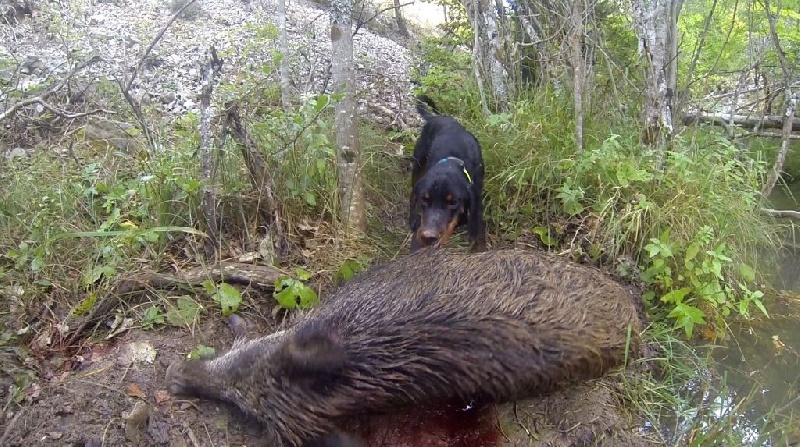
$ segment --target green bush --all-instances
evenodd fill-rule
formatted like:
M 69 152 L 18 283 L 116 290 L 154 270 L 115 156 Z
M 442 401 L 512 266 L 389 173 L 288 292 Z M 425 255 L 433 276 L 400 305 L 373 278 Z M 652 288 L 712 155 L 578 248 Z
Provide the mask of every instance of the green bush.
M 576 153 L 571 98 L 547 88 L 522 93 L 509 113 L 482 118 L 473 89 L 448 87 L 468 69 L 456 63 L 458 57 L 431 52 L 429 59 L 434 66 L 421 81 L 427 93 L 457 107 L 442 111 L 457 116 L 481 141 L 487 174 L 485 201 L 488 230 L 503 241 L 531 240 L 547 249 L 567 250 L 580 259 L 616 264 L 623 276 L 632 274 L 620 260 L 628 259 L 642 272 L 630 279 L 643 282 L 647 290 L 646 296 L 655 312 L 692 338 L 695 327 L 704 325 L 721 334 L 729 314 L 750 316 L 753 305 L 766 314 L 756 283 L 759 251 L 775 247 L 777 227 L 768 217 L 758 213 L 761 186 L 767 169 L 759 147 L 749 151 L 739 149 L 714 130 L 701 129 L 675 136 L 671 149 L 660 155 L 640 143 L 636 121 L 610 114 L 587 117 L 584 126 L 584 151 Z M 602 103 L 606 98 L 594 97 L 595 103 Z

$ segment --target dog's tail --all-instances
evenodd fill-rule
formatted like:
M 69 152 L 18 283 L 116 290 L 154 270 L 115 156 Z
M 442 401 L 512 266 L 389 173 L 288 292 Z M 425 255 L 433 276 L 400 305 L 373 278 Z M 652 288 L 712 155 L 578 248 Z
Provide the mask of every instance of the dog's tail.
M 435 116 L 428 110 L 428 106 L 436 115 L 441 115 L 437 108 L 435 104 L 431 98 L 424 94 L 421 94 L 416 97 L 416 108 L 418 112 L 422 117 L 426 121 Z

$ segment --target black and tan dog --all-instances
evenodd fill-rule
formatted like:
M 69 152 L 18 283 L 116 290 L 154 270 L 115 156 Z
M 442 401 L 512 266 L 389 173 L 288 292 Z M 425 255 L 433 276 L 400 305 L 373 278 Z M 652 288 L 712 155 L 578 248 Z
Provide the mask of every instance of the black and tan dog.
M 484 169 L 480 144 L 476 138 L 452 117 L 440 115 L 433 101 L 423 94 L 417 98 L 417 109 L 425 122 L 416 144 L 413 156 L 412 177 L 409 216 L 409 226 L 412 232 L 410 251 L 414 252 L 422 247 L 436 244 L 445 245 L 456 229 L 466 224 L 468 234 L 473 241 L 473 250 L 485 252 L 486 248 L 482 201 L 484 174 Z M 426 103 L 435 114 L 429 111 Z

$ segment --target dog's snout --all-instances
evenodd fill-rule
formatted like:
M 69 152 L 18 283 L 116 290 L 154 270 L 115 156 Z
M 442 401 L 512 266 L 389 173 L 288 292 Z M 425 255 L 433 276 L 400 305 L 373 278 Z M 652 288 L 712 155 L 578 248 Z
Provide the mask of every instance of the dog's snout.
M 425 245 L 431 245 L 435 243 L 439 238 L 439 233 L 436 229 L 428 228 L 423 228 L 420 232 L 420 241 Z

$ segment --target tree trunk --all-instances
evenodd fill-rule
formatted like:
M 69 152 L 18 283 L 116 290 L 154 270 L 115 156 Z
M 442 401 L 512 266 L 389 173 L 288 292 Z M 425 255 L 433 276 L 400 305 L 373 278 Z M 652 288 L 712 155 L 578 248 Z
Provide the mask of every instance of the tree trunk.
M 288 43 L 286 17 L 286 0 L 278 0 L 278 24 L 280 36 L 279 39 L 279 50 L 281 55 L 280 68 L 281 103 L 285 112 L 291 107 L 291 96 L 292 98 L 290 75 L 288 60 Z
M 584 33 L 584 11 L 585 9 L 584 0 L 573 0 L 570 20 L 572 32 L 570 37 L 573 99 L 575 126 L 575 139 L 577 152 L 583 151 L 583 97 L 584 75 L 584 57 L 582 45 Z
M 364 232 L 366 228 L 365 200 L 362 185 L 360 167 L 360 143 L 358 133 L 358 118 L 356 114 L 355 82 L 353 56 L 352 9 L 352 0 L 330 0 L 332 55 L 332 82 L 334 91 L 344 94 L 344 98 L 336 105 L 334 122 L 337 156 L 340 202 L 340 219 L 348 228 Z
M 769 196 L 777 182 L 783 167 L 790 146 L 791 134 L 796 108 L 797 99 L 792 91 L 792 82 L 793 74 L 788 62 L 776 31 L 775 24 L 776 18 L 772 13 L 769 0 L 764 0 L 764 5 L 769 24 L 770 36 L 776 51 L 780 64 L 786 102 L 786 108 L 783 125 L 781 147 L 777 155 L 775 163 L 766 183 L 762 191 L 764 197 Z M 780 5 L 777 12 L 780 14 Z
M 407 27 L 406 22 L 402 14 L 400 0 L 394 0 L 394 7 L 395 17 L 398 28 L 399 33 L 404 37 L 409 37 L 409 33 Z
M 504 7 L 499 0 L 463 0 L 469 18 L 473 28 L 474 41 L 473 52 L 473 63 L 479 88 L 485 85 L 492 96 L 496 111 L 505 112 L 509 110 L 510 100 L 515 94 L 514 84 L 511 80 L 511 52 L 507 44 L 510 40 L 510 32 L 505 17 Z M 484 113 L 488 112 L 484 106 Z
M 648 60 L 645 82 L 645 103 L 644 114 L 645 128 L 643 134 L 644 143 L 663 151 L 672 138 L 674 130 L 672 119 L 672 99 L 674 91 L 670 87 L 670 65 L 675 56 L 672 52 L 674 47 L 670 40 L 670 36 L 676 36 L 677 16 L 673 17 L 673 12 L 678 11 L 674 3 L 678 0 L 633 0 L 634 21 L 639 40 L 639 50 Z
M 668 50 L 667 59 L 668 66 L 667 73 L 667 86 L 673 98 L 672 105 L 674 109 L 675 105 L 675 95 L 677 91 L 678 48 L 678 39 L 677 20 L 684 0 L 670 0 L 670 22 L 668 28 L 668 42 L 669 46 Z
M 205 246 L 206 257 L 210 260 L 214 259 L 219 241 L 217 217 L 216 199 L 213 190 L 214 168 L 216 164 L 213 158 L 213 141 L 211 133 L 211 98 L 214 86 L 221 70 L 223 61 L 217 57 L 216 49 L 212 46 L 209 51 L 208 58 L 204 64 L 201 82 L 200 110 L 201 116 L 199 129 L 200 137 L 200 149 L 202 161 L 202 169 L 204 214 L 209 238 Z

